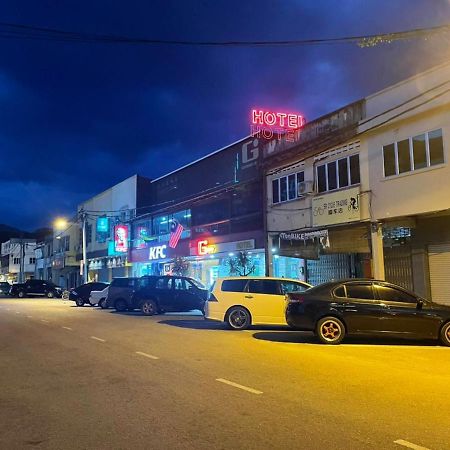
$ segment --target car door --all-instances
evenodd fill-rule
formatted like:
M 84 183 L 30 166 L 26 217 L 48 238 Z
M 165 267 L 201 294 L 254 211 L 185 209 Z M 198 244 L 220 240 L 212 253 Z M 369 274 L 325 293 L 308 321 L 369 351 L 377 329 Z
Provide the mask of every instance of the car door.
M 189 292 L 186 280 L 184 278 L 176 277 L 173 280 L 173 310 L 178 311 L 189 311 L 197 307 L 196 306 L 194 300 L 194 295 Z
M 35 280 L 28 280 L 25 284 L 25 289 L 27 294 L 30 295 L 43 295 L 44 293 L 42 287 L 44 283 L 40 283 Z
M 380 319 L 385 310 L 386 306 L 376 298 L 372 282 L 348 282 L 343 285 L 342 290 L 336 289 L 334 295 L 338 301 L 334 307 L 342 314 L 349 333 L 380 333 Z M 337 295 L 338 290 L 342 293 Z M 345 298 L 340 296 L 345 294 Z
M 182 295 L 183 295 L 182 303 L 186 311 L 198 309 L 202 310 L 204 301 L 204 297 L 202 297 L 203 292 L 188 279 L 186 278 L 184 279 L 185 285 L 185 290 Z
M 171 277 L 163 276 L 156 279 L 154 289 L 155 295 L 157 298 L 159 306 L 162 310 L 167 311 L 175 311 L 174 306 L 174 299 L 173 278 Z
M 248 308 L 252 316 L 252 323 L 286 325 L 285 312 L 286 300 L 278 280 L 268 279 L 250 279 L 247 288 L 248 293 L 244 296 L 246 301 L 244 305 Z
M 392 334 L 405 334 L 419 337 L 427 337 L 436 335 L 436 331 L 439 326 L 440 320 L 433 312 L 424 305 L 421 307 L 418 306 L 418 297 L 398 287 L 382 283 L 376 283 L 377 297 L 387 305 L 382 317 L 381 324 L 383 331 Z

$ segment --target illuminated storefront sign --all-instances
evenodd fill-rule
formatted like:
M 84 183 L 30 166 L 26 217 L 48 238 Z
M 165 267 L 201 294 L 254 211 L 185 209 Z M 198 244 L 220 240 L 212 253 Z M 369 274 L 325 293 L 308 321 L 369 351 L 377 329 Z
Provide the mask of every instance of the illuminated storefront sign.
M 203 255 L 212 254 L 216 252 L 216 248 L 214 245 L 210 245 L 207 240 L 202 240 L 197 243 L 197 249 L 198 255 Z
M 98 233 L 108 233 L 109 231 L 109 219 L 106 217 L 100 217 L 98 218 L 97 219 L 97 226 L 96 228 Z
M 126 225 L 116 225 L 114 228 L 114 235 L 115 251 L 120 253 L 124 253 L 128 251 L 128 239 L 129 233 L 128 226 Z
M 163 259 L 167 257 L 166 254 L 167 245 L 161 245 L 159 246 L 150 247 L 149 250 L 149 260 L 154 260 Z
M 301 115 L 291 113 L 268 111 L 253 109 L 251 113 L 251 127 L 250 134 L 252 137 L 263 138 L 267 140 L 277 139 L 278 140 L 284 139 L 288 142 L 295 142 L 299 140 L 300 136 L 300 130 L 306 122 L 304 117 Z

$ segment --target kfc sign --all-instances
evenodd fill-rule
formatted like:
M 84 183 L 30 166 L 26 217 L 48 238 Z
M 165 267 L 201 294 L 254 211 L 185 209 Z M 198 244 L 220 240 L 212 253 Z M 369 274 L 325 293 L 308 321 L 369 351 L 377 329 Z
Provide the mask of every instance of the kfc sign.
M 116 225 L 114 228 L 114 235 L 115 251 L 118 252 L 123 253 L 128 252 L 128 239 L 129 233 L 128 226 L 126 225 Z
M 149 260 L 154 260 L 163 259 L 167 257 L 166 254 L 167 245 L 161 245 L 159 246 L 150 247 L 149 250 Z

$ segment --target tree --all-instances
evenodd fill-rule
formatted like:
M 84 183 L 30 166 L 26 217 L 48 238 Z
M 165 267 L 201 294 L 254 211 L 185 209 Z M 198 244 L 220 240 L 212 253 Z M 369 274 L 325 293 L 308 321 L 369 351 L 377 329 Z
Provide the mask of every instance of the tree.
M 175 275 L 181 276 L 185 276 L 188 274 L 189 270 L 189 261 L 185 258 L 181 256 L 178 256 L 173 259 L 172 264 L 173 265 L 172 270 L 172 274 Z
M 241 276 L 246 276 L 250 275 L 254 272 L 256 268 L 255 264 L 252 259 L 252 258 L 247 251 L 239 251 L 235 257 L 230 257 L 227 262 L 229 267 L 229 272 L 230 276 L 236 275 Z

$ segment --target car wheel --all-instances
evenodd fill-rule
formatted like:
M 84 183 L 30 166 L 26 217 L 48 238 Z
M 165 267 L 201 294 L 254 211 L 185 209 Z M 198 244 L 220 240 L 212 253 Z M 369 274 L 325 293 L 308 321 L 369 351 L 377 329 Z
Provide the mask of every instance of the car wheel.
M 106 300 L 107 299 L 103 298 L 99 301 L 98 305 L 98 307 L 99 305 L 101 309 L 107 309 Z
M 52 291 L 48 291 L 46 295 L 48 298 L 54 298 L 54 292 Z
M 442 326 L 440 334 L 440 340 L 442 344 L 446 346 L 450 346 L 450 322 L 447 322 Z
M 319 320 L 316 326 L 316 334 L 319 339 L 321 343 L 328 344 L 332 344 L 336 345 L 341 343 L 345 336 L 345 326 L 340 320 L 335 317 L 325 317 Z
M 80 298 L 77 298 L 75 302 L 77 306 L 81 307 L 84 306 L 84 300 Z
M 248 328 L 251 324 L 251 318 L 250 314 L 248 310 L 242 307 L 234 307 L 227 313 L 226 320 L 227 324 L 231 329 L 238 330 L 243 330 Z
M 19 291 L 17 295 L 19 298 L 23 298 L 25 297 L 25 293 L 23 291 Z
M 156 302 L 152 300 L 145 300 L 141 302 L 140 307 L 142 314 L 148 316 L 154 315 L 158 313 L 158 308 Z
M 125 312 L 128 308 L 128 306 L 125 300 L 121 299 L 117 299 L 114 306 L 117 312 Z

